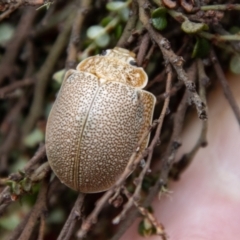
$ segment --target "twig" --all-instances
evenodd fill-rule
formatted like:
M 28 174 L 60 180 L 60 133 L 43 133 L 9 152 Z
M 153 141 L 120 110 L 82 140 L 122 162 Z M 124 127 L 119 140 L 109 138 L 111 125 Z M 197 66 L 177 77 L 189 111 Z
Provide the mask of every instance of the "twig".
M 165 81 L 165 77 L 166 73 L 164 69 L 163 71 L 159 73 L 155 78 L 154 76 L 154 79 L 150 81 L 149 82 L 145 88 L 146 89 L 148 89 L 152 87 L 155 83 L 159 83 L 163 81 L 164 79 Z
M 129 18 L 122 34 L 120 39 L 119 40 L 117 44 L 118 47 L 126 47 L 128 44 L 128 40 L 131 34 L 137 23 L 138 19 L 138 5 L 136 0 L 133 0 L 132 2 L 132 6 Z
M 23 4 L 23 0 L 19 0 L 15 5 L 11 5 L 7 11 L 6 11 L 0 15 L 0 21 L 1 21 L 6 18 L 10 16 L 9 15 L 17 9 Z
M 12 73 L 14 65 L 15 60 L 17 57 L 22 46 L 28 35 L 30 28 L 32 27 L 33 21 L 36 15 L 36 11 L 33 9 L 26 9 L 23 13 L 14 35 L 13 36 L 7 45 L 5 54 L 1 60 L 0 69 L 1 74 L 0 75 L 0 85 L 6 77 L 9 77 Z
M 236 34 L 234 34 L 224 35 L 214 34 L 207 32 L 201 31 L 203 32 L 198 33 L 198 35 L 205 38 L 209 40 L 221 42 L 222 41 L 240 41 L 240 35 Z
M 183 65 L 184 60 L 183 58 L 178 56 L 173 52 L 167 39 L 163 38 L 161 34 L 155 31 L 152 27 L 149 21 L 149 17 L 146 15 L 144 7 L 143 7 L 146 2 L 145 0 L 138 0 L 139 4 L 139 9 L 140 19 L 144 26 L 148 31 L 150 35 L 158 45 L 162 52 L 166 63 L 170 62 L 173 67 L 177 73 L 179 80 L 180 80 L 184 83 L 186 87 L 189 92 L 189 96 L 196 107 L 198 114 L 199 118 L 202 119 L 206 119 L 207 117 L 204 103 L 203 102 L 200 98 L 196 91 L 196 87 L 194 83 L 190 81 L 186 73 L 183 69 L 182 65 Z
M 10 240 L 14 240 L 18 239 L 25 226 L 27 223 L 30 216 L 30 213 L 28 213 L 20 223 L 14 230 L 11 234 L 9 238 L 7 239 Z
M 230 33 L 225 30 L 220 24 L 215 24 L 213 28 L 214 31 L 219 34 L 224 35 L 230 35 Z M 238 41 L 231 41 L 229 42 L 233 49 L 239 53 L 240 53 L 240 42 Z
M 47 58 L 39 71 L 36 75 L 37 82 L 35 86 L 34 93 L 34 97 L 30 110 L 29 114 L 25 122 L 23 127 L 23 131 L 24 135 L 28 134 L 32 129 L 33 128 L 35 123 L 42 113 L 44 101 L 44 95 L 49 80 L 54 67 L 58 59 L 65 47 L 67 43 L 67 42 L 75 15 L 74 11 L 67 20 L 66 20 L 64 28 L 59 34 L 57 39 L 53 45 L 49 54 Z
M 230 4 L 226 3 L 228 4 L 211 5 L 208 5 L 202 6 L 199 8 L 203 11 L 214 10 L 221 11 L 230 10 L 228 11 L 233 10 L 240 10 L 240 4 L 232 4 L 228 3 Z
M 24 168 L 24 172 L 25 172 L 27 176 L 30 176 L 33 172 L 39 165 L 45 156 L 46 154 L 45 145 L 43 145 L 37 150 L 35 154 L 29 161 L 25 166 Z M 22 180 L 24 176 L 22 174 L 18 173 L 13 173 L 9 175 L 9 179 L 13 181 L 18 181 Z
M 47 15 L 49 14 L 49 9 L 45 16 L 43 20 L 34 27 L 34 29 L 31 29 L 31 31 L 30 36 L 35 39 L 36 39 L 40 38 L 42 34 L 46 33 L 48 30 L 52 29 L 60 23 L 62 22 L 71 14 L 75 7 L 75 6 L 70 4 L 66 6 L 63 11 L 59 11 L 55 12 L 55 14 L 51 16 Z M 48 16 L 46 20 L 46 15 L 50 16 L 49 17 Z M 47 23 L 45 22 L 47 19 Z M 57 5 L 53 6 L 56 7 L 56 6 Z
M 228 83 L 226 79 L 220 64 L 216 55 L 213 49 L 212 48 L 210 55 L 211 55 L 211 59 L 217 76 L 222 86 L 224 94 L 232 109 L 237 120 L 239 125 L 240 125 L 240 110 L 232 93 Z
M 2 88 L 0 88 L 0 98 L 4 98 L 6 94 L 15 90 L 19 88 L 31 85 L 35 83 L 35 79 L 29 78 L 28 79 L 20 80 L 22 81 L 17 81 L 13 83 L 12 84 Z
M 77 63 L 77 55 L 78 47 L 80 39 L 80 34 L 83 23 L 86 15 L 89 11 L 91 3 L 91 0 L 82 0 L 84 1 L 79 1 L 79 5 L 80 5 L 75 18 L 73 25 L 69 43 L 67 53 L 68 51 L 68 54 L 66 62 L 66 69 L 75 68 Z
M 134 208 L 132 208 L 128 214 L 128 217 L 124 219 L 124 220 L 119 227 L 118 231 L 116 233 L 111 239 L 112 240 L 119 240 L 121 237 L 132 224 L 137 217 L 139 216 L 138 211 L 138 209 Z M 162 187 L 162 182 L 158 180 L 155 184 L 150 190 L 148 195 L 144 201 L 142 205 L 144 207 L 148 207 L 153 200 L 156 196 L 159 191 Z
M 38 152 L 36 154 L 25 168 L 26 174 L 20 172 L 11 174 L 8 178 L 8 180 L 13 181 L 17 182 L 15 183 L 17 184 L 26 177 L 31 181 L 30 185 L 31 187 L 31 183 L 37 182 L 40 181 L 48 176 L 50 169 L 48 162 L 44 163 L 38 167 L 38 164 L 41 160 L 43 153 L 45 156 L 45 147 L 43 150 L 43 148 Z M 2 192 L 0 194 L 0 215 L 1 215 L 7 206 L 11 203 L 19 199 L 19 196 L 24 195 L 22 194 L 26 193 L 24 189 L 21 189 L 22 186 L 20 184 L 19 188 L 19 192 L 17 196 L 15 193 L 12 193 L 12 189 L 8 186 L 4 188 Z M 36 169 L 33 171 L 34 167 Z M 34 164 L 35 162 L 36 166 Z
M 156 235 L 161 236 L 162 239 L 164 240 L 168 239 L 166 237 L 166 233 L 165 233 L 163 225 L 159 223 L 152 213 L 151 213 L 145 208 L 139 205 L 138 202 L 134 201 L 133 202 L 135 206 L 136 206 L 138 210 L 143 216 L 147 218 L 156 230 Z M 129 201 L 132 197 L 129 193 L 125 187 L 124 186 L 123 190 L 124 193 L 127 197 Z
M 25 164 L 24 170 L 27 175 L 30 175 L 36 167 L 36 165 L 40 163 L 46 155 L 46 150 L 45 145 L 41 145 L 43 146 L 40 146 L 38 150 L 37 150 L 35 154 L 26 165 Z
M 190 164 L 194 158 L 194 157 L 199 149 L 199 148 L 208 146 L 207 145 L 207 128 L 208 124 L 207 120 L 206 120 L 202 122 L 202 127 L 200 135 L 195 145 L 192 150 L 188 153 L 183 155 L 181 159 L 173 165 L 170 175 L 174 180 L 178 180 L 179 179 L 182 172 L 187 169 L 187 168 Z M 204 102 L 206 103 L 207 99 L 206 98 L 206 88 L 205 90 L 206 85 L 205 72 L 201 70 L 203 69 L 203 65 L 202 60 L 198 59 L 197 61 L 198 75 L 199 89 L 200 95 Z
M 37 240 L 42 240 L 44 239 L 45 227 L 46 223 L 45 218 L 45 213 L 42 213 L 40 217 L 40 225 L 39 229 L 38 238 Z
M 137 62 L 138 66 L 142 66 L 145 57 L 149 46 L 150 40 L 148 33 L 146 33 L 143 37 L 141 42 L 137 56 Z
M 12 149 L 14 145 L 15 144 L 18 137 L 17 126 L 16 122 L 15 121 L 12 125 L 11 123 L 11 127 L 8 133 L 4 142 L 0 147 L 0 173 L 8 172 L 8 156 Z
M 48 179 L 45 179 L 43 182 L 42 186 L 40 189 L 37 200 L 30 214 L 28 221 L 23 230 L 23 231 L 18 239 L 19 240 L 26 240 L 30 239 L 31 234 L 37 221 L 39 217 L 47 211 L 47 201 L 48 183 Z
M 81 219 L 81 211 L 83 203 L 85 198 L 85 194 L 81 193 L 80 193 L 71 211 L 70 215 L 69 215 L 67 220 L 64 225 L 59 236 L 58 236 L 57 240 L 69 240 L 71 237 L 73 233 L 74 228 L 78 220 Z
M 137 185 L 133 195 L 129 198 L 128 202 L 125 205 L 123 211 L 112 221 L 116 224 L 117 224 L 124 218 L 126 213 L 132 206 L 137 199 L 139 199 L 140 195 L 140 191 L 142 186 L 143 179 L 145 175 L 149 169 L 151 161 L 154 148 L 159 141 L 160 143 L 160 134 L 162 126 L 163 121 L 165 117 L 169 104 L 170 99 L 169 92 L 171 87 L 172 77 L 172 70 L 170 66 L 171 65 L 168 65 L 166 71 L 167 71 L 166 92 L 167 97 L 166 97 L 159 119 L 158 118 L 159 123 L 156 132 L 152 141 L 149 147 L 148 148 L 148 157 L 146 163 L 137 180 L 135 180 L 136 185 Z
M 145 70 L 148 65 L 149 61 L 151 57 L 154 52 L 155 47 L 156 49 L 156 45 L 157 44 L 153 43 L 150 48 L 143 62 L 142 66 Z

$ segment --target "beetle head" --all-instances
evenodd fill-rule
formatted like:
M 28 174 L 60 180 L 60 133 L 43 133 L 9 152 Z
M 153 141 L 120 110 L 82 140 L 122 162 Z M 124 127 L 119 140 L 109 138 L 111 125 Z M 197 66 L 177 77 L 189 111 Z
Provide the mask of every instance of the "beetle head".
M 135 57 L 135 53 L 119 47 L 116 47 L 112 49 L 104 50 L 100 55 L 87 58 L 83 61 L 77 66 L 77 70 L 89 72 L 95 75 L 99 78 L 105 79 L 107 81 L 116 81 L 125 83 L 130 86 L 138 88 L 142 88 L 146 86 L 148 78 L 145 72 L 142 68 L 137 66 L 137 63 Z

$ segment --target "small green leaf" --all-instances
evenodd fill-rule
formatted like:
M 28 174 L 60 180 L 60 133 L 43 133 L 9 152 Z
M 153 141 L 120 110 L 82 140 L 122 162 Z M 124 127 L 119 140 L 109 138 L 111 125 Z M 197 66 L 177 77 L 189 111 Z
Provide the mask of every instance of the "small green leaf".
M 7 23 L 2 23 L 0 26 L 0 44 L 2 45 L 6 44 L 7 41 L 11 39 L 14 33 L 14 27 L 11 25 Z
M 119 9 L 118 13 L 120 17 L 122 20 L 122 21 L 126 22 L 128 20 L 129 16 L 129 9 L 128 8 L 124 8 L 120 10 Z
M 109 44 L 110 40 L 110 38 L 108 34 L 106 33 L 103 34 L 95 39 L 95 43 L 100 47 L 102 47 L 102 48 L 107 46 Z
M 110 11 L 119 11 L 121 9 L 126 7 L 126 3 L 124 2 L 118 1 L 114 1 L 116 2 L 111 2 L 107 3 L 106 8 Z
M 167 27 L 166 12 L 166 8 L 162 7 L 155 9 L 151 14 L 151 20 L 153 25 L 155 29 L 160 30 L 162 30 L 166 28 Z
M 165 17 L 157 17 L 159 18 L 154 18 L 150 19 L 152 20 L 152 23 L 155 29 L 160 30 L 162 30 L 166 28 L 167 26 L 167 21 Z
M 104 18 L 103 18 L 100 23 L 102 27 L 103 25 L 103 27 L 107 26 L 107 25 L 110 21 L 111 23 L 112 17 L 108 16 Z
M 145 218 L 139 223 L 138 230 L 138 231 L 141 236 L 148 237 L 156 233 L 156 229 L 154 227 L 147 218 Z
M 230 61 L 230 69 L 233 73 L 238 74 L 240 74 L 240 56 L 238 55 L 233 55 Z
M 156 9 L 151 13 L 151 17 L 154 18 L 162 17 L 166 15 L 166 8 L 162 7 Z
M 201 38 L 197 38 L 197 40 L 192 53 L 192 58 L 198 58 L 196 57 L 202 58 L 206 57 L 209 53 L 210 49 L 210 44 L 207 39 Z
M 3 217 L 1 217 L 0 222 L 0 226 L 2 230 L 5 229 L 11 231 L 13 231 L 19 224 L 22 220 L 22 215 L 20 214 L 15 214 L 17 213 L 13 214 Z M 3 235 L 2 236 L 4 239 Z
M 39 129 L 37 128 L 35 129 L 28 135 L 24 138 L 24 142 L 25 146 L 30 147 L 34 147 L 44 140 L 44 135 L 42 131 Z
M 63 70 L 60 70 L 54 73 L 52 79 L 53 77 L 53 81 L 54 79 L 57 83 L 61 84 L 63 80 L 65 73 L 66 72 L 65 69 L 61 69 Z
M 62 209 L 58 208 L 54 210 L 50 212 L 50 213 L 47 219 L 48 223 L 54 223 L 52 224 L 62 223 L 62 222 L 65 218 L 66 217 L 64 211 Z
M 24 178 L 21 182 L 20 180 L 21 185 L 24 190 L 24 191 L 29 192 L 31 190 L 32 184 L 31 180 L 30 179 L 26 177 L 27 178 Z
M 105 29 L 101 26 L 99 25 L 95 25 L 90 27 L 89 27 L 87 31 L 87 37 L 91 39 L 94 39 L 98 37 L 98 35 L 101 35 L 104 30 Z
M 187 20 L 182 23 L 181 28 L 184 32 L 191 34 L 199 32 L 204 30 L 208 30 L 208 25 L 207 25 L 203 23 L 198 23 L 192 22 L 188 20 Z
M 117 25 L 115 29 L 114 28 L 114 32 L 116 39 L 119 39 L 121 36 L 123 30 L 122 25 Z

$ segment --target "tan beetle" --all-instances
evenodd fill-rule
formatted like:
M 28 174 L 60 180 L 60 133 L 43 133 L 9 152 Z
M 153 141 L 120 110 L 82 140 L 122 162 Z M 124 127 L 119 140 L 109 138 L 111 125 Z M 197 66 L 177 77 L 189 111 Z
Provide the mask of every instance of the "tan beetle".
M 125 169 L 129 159 L 135 149 L 138 142 L 151 123 L 154 107 L 156 100 L 152 94 L 141 89 L 147 84 L 148 78 L 142 67 L 136 67 L 135 54 L 125 49 L 115 47 L 114 49 L 104 51 L 102 55 L 90 57 L 84 60 L 77 66 L 77 70 L 69 70 L 66 74 L 59 93 L 48 118 L 46 133 L 46 147 L 47 155 L 50 165 L 54 172 L 64 184 L 73 189 L 82 192 L 89 193 L 100 192 L 111 188 Z M 144 149 L 148 143 L 148 138 L 141 145 L 140 151 Z

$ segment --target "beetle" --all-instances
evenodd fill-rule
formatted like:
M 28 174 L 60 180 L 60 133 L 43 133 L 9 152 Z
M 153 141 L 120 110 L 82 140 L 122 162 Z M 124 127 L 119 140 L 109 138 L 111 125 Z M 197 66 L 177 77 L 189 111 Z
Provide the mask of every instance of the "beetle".
M 142 90 L 146 85 L 148 81 L 147 75 L 143 69 L 137 66 L 134 53 L 122 48 L 117 47 L 105 51 L 101 54 L 87 58 L 78 64 L 76 70 L 68 70 L 65 75 L 63 82 L 55 102 L 50 112 L 46 129 L 46 151 L 49 163 L 52 169 L 62 183 L 75 190 L 80 192 L 91 193 L 104 191 L 112 187 L 116 181 L 124 171 L 132 154 L 136 149 L 137 144 L 152 122 L 152 117 L 156 100 L 155 96 L 146 91 Z M 147 146 L 149 139 L 149 135 L 140 146 L 140 152 Z

